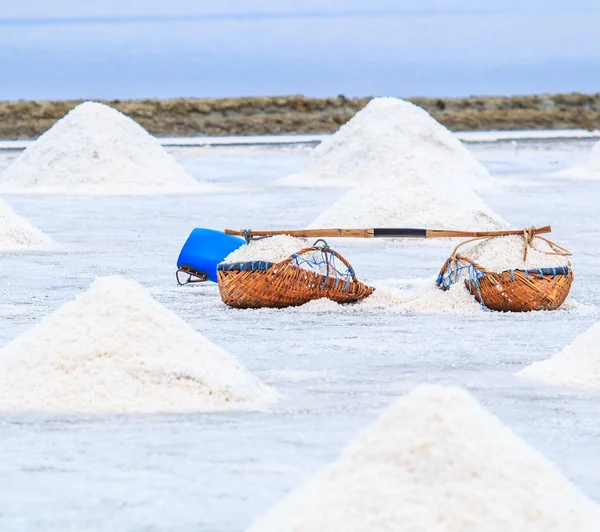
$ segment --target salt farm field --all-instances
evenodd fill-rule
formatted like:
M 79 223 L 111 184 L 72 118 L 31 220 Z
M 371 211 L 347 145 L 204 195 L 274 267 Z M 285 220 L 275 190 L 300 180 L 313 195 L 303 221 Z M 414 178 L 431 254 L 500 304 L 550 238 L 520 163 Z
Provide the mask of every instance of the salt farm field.
M 555 354 L 600 318 L 600 233 L 595 224 L 600 182 L 548 178 L 544 174 L 575 164 L 590 148 L 594 140 L 551 140 L 467 144 L 497 179 L 497 186 L 479 192 L 490 207 L 515 226 L 553 224 L 552 239 L 573 251 L 574 282 L 569 310 L 525 314 L 473 313 L 407 313 L 346 307 L 333 313 L 313 306 L 282 310 L 236 311 L 222 305 L 216 285 L 176 286 L 174 274 L 178 251 L 193 227 L 234 228 L 303 228 L 346 190 L 278 187 L 272 181 L 302 168 L 311 147 L 170 148 L 171 154 L 196 177 L 223 185 L 222 192 L 202 195 L 134 197 L 4 196 L 14 209 L 64 246 L 58 253 L 0 254 L 0 346 L 14 338 L 64 302 L 86 289 L 96 276 L 118 274 L 138 280 L 152 295 L 242 362 L 263 381 L 279 389 L 287 398 L 264 411 L 177 415 L 100 415 L 78 416 L 1 414 L 0 426 L 0 530 L 172 530 L 241 531 L 316 470 L 333 460 L 347 442 L 398 396 L 424 381 L 467 387 L 482 404 L 549 459 L 584 492 L 600 503 L 600 393 L 547 386 L 513 377 L 522 367 Z M 405 243 L 340 240 L 329 243 L 351 261 L 361 280 L 398 286 L 435 275 L 455 243 Z M 0 150 L 0 173 L 18 153 Z

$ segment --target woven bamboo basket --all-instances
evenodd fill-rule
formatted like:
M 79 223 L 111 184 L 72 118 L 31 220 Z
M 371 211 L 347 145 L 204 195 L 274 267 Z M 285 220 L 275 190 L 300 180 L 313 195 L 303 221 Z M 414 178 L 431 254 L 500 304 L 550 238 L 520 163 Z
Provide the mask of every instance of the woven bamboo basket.
M 574 278 L 570 263 L 566 266 L 525 269 L 516 268 L 499 272 L 494 272 L 479 264 L 465 254 L 459 254 L 457 250 L 466 244 L 489 239 L 488 237 L 476 237 L 458 244 L 438 274 L 437 285 L 446 290 L 454 283 L 464 278 L 465 286 L 478 302 L 492 310 L 510 312 L 524 312 L 538 310 L 556 310 L 562 305 L 569 293 Z M 545 254 L 566 257 L 572 254 L 567 249 L 535 233 L 533 228 L 524 228 L 523 233 L 523 251 L 522 262 L 526 263 L 528 250 L 534 249 Z M 535 240 L 546 243 L 546 250 L 541 250 L 532 246 Z M 494 238 L 505 238 L 501 236 Z
M 538 310 L 556 310 L 562 305 L 569 293 L 574 276 L 571 267 L 563 267 L 522 270 L 518 269 L 506 271 L 499 273 L 490 271 L 463 255 L 456 255 L 455 259 L 459 262 L 468 263 L 471 271 L 469 277 L 464 281 L 467 288 L 477 301 L 492 310 L 511 312 L 522 312 Z M 449 264 L 449 260 L 441 270 L 440 275 L 444 274 Z
M 313 246 L 300 250 L 283 261 L 276 263 L 261 261 L 230 263 L 222 263 L 217 266 L 217 275 L 220 294 L 224 303 L 235 308 L 281 308 L 301 305 L 315 299 L 326 298 L 339 303 L 349 303 L 358 301 L 370 295 L 375 290 L 357 279 L 353 269 L 346 259 L 330 248 Z M 329 254 L 347 266 L 348 277 L 344 279 L 307 270 L 298 266 L 297 257 L 316 250 Z

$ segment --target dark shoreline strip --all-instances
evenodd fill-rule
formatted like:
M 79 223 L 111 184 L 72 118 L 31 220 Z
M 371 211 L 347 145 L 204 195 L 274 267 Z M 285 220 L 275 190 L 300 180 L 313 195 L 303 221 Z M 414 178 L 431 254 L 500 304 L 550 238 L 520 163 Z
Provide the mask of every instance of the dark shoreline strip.
M 102 101 L 134 119 L 154 135 L 160 137 L 301 134 L 332 133 L 367 104 L 370 98 L 347 98 L 343 96 L 322 99 L 299 96 L 263 97 L 204 99 L 188 98 L 161 100 L 153 99 Z M 478 96 L 466 98 L 407 98 L 422 107 L 452 131 L 505 130 L 540 130 L 579 129 L 592 130 L 600 128 L 600 94 L 582 94 L 575 93 L 508 97 Z M 82 100 L 72 101 L 0 101 L 0 140 L 35 139 Z

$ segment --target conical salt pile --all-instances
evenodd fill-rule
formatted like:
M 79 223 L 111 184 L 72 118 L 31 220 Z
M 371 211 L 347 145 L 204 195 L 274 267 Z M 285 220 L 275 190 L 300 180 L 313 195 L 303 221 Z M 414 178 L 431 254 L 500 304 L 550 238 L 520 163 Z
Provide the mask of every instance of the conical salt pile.
M 581 493 L 545 459 L 479 405 L 467 392 L 457 388 L 422 385 L 400 399 L 369 428 L 344 450 L 339 460 L 292 493 L 249 529 L 253 532 L 334 532 L 345 531 L 461 532 L 508 531 L 546 532 L 550 530 L 568 532 L 597 531 L 600 517 L 600 508 Z
M 459 182 L 472 186 L 481 186 L 489 183 L 490 177 L 486 169 L 481 165 L 452 133 L 421 108 L 398 98 L 385 97 L 373 99 L 347 123 L 340 128 L 334 135 L 316 147 L 304 169 L 297 174 L 281 179 L 278 183 L 302 186 L 352 186 L 369 183 L 378 177 L 388 180 L 401 179 L 403 168 L 396 160 L 415 151 L 424 150 L 430 159 L 437 161 L 438 165 Z
M 588 388 L 600 390 L 600 322 L 598 322 L 578 337 L 560 352 L 547 360 L 533 363 L 518 373 L 519 376 L 555 385 Z
M 131 119 L 111 107 L 96 102 L 85 102 L 72 110 L 23 152 L 0 176 L 0 190 L 14 192 L 46 192 L 96 194 L 195 192 L 203 187 L 179 165 L 147 131 Z
M 391 168 L 389 174 L 378 175 L 374 174 L 368 182 L 356 187 L 327 209 L 310 224 L 308 228 L 335 227 L 359 228 L 364 227 L 421 227 L 435 229 L 446 228 L 466 230 L 487 230 L 506 229 L 509 225 L 488 207 L 485 203 L 471 188 L 460 181 L 460 176 L 451 174 L 452 169 L 439 166 L 425 151 L 417 151 L 402 157 L 396 157 L 394 163 L 402 167 L 397 171 Z
M 56 247 L 56 243 L 49 237 L 42 232 L 28 220 L 18 215 L 2 200 L 0 200 L 0 251 L 11 251 L 42 250 Z
M 262 383 L 220 349 L 155 300 L 138 284 L 118 276 L 97 278 L 88 290 L 43 319 L 38 325 L 6 345 L 0 352 L 0 410 L 151 412 L 206 410 L 228 407 L 248 407 L 274 400 L 277 396 L 275 391 Z
M 580 163 L 574 166 L 555 173 L 556 176 L 573 177 L 578 177 L 586 179 L 600 179 L 600 142 L 597 142 L 586 159 Z

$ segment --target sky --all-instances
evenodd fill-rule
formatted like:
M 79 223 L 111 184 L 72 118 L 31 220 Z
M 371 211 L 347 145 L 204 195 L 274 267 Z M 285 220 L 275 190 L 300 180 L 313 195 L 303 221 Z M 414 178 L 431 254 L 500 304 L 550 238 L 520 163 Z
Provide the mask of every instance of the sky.
M 101 99 L 203 97 L 302 94 L 309 96 L 450 96 L 528 94 L 550 92 L 600 92 L 600 46 L 596 45 L 600 21 L 599 0 L 505 0 L 497 3 L 484 0 L 311 0 L 303 1 L 271 0 L 206 2 L 201 0 L 141 1 L 24 0 L 20 2 L 0 0 L 0 99 Z

